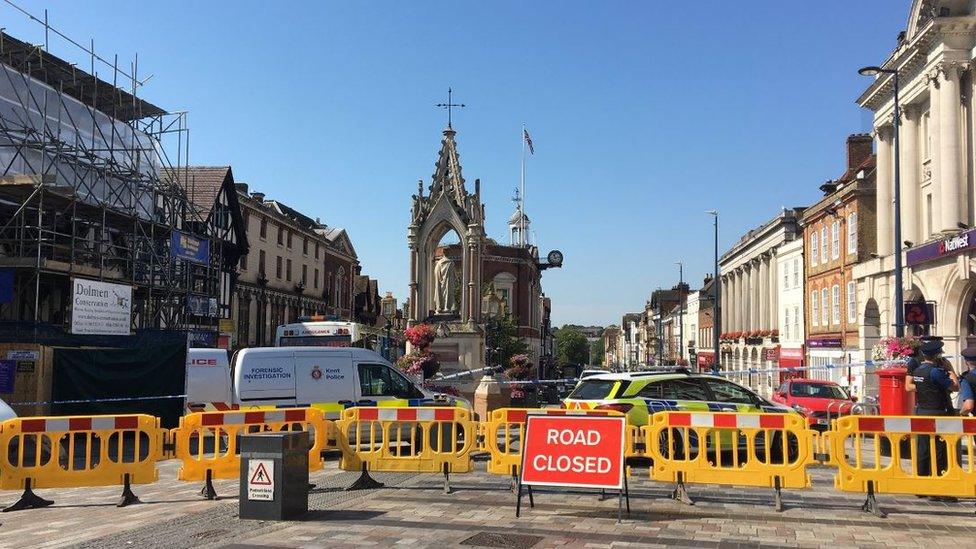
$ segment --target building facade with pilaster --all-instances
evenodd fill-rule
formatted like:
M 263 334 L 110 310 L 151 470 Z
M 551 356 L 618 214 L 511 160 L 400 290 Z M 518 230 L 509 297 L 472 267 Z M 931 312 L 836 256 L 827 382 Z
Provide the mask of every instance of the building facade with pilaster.
M 976 154 L 976 83 L 973 70 L 976 47 L 976 7 L 972 2 L 944 0 L 914 0 L 905 31 L 882 67 L 899 73 L 899 158 L 894 157 L 894 113 L 893 74 L 878 74 L 856 102 L 874 113 L 874 138 L 877 157 L 877 256 L 853 268 L 859 295 L 859 339 L 862 358 L 870 358 L 871 349 L 881 337 L 894 334 L 894 162 L 900 162 L 901 236 L 903 243 L 903 296 L 907 303 L 925 304 L 930 314 L 912 317 L 906 333 L 927 333 L 944 337 L 947 353 L 958 355 L 968 335 L 976 334 L 976 230 L 976 182 L 973 158 Z
M 748 232 L 720 258 L 720 273 L 722 286 L 720 294 L 723 331 L 720 363 L 725 369 L 743 373 L 733 375 L 733 379 L 748 385 L 764 394 L 769 394 L 774 381 L 772 374 L 751 375 L 744 373 L 751 369 L 768 369 L 775 366 L 779 344 L 778 283 L 778 247 L 799 237 L 799 220 L 804 208 L 787 208 L 762 225 Z

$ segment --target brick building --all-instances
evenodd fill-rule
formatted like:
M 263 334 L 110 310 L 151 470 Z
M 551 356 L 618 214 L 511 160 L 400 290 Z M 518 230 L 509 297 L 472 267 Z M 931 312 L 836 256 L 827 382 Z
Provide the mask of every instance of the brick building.
M 233 311 L 237 337 L 237 347 L 273 345 L 275 328 L 306 315 L 325 315 L 345 320 L 353 318 L 355 290 L 354 286 L 359 264 L 354 248 L 344 229 L 327 226 L 317 219 L 313 219 L 278 201 L 266 199 L 262 192 L 248 193 L 248 185 L 238 182 L 237 189 L 250 246 L 249 253 L 241 258 Z
M 851 361 L 859 347 L 859 335 L 857 283 L 852 274 L 854 266 L 872 257 L 876 251 L 875 234 L 875 158 L 872 152 L 872 138 L 865 133 L 848 136 L 846 144 L 847 168 L 842 176 L 821 186 L 823 197 L 805 210 L 801 223 L 805 242 L 805 315 L 807 363 L 813 366 Z M 811 376 L 822 377 L 829 376 L 846 385 L 854 380 L 848 380 L 846 370 L 813 370 Z

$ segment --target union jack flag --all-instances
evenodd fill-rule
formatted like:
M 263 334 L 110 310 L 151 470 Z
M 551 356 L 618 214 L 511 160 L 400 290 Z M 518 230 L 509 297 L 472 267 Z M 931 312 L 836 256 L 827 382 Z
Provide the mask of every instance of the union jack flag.
M 534 148 L 533 143 L 526 129 L 523 128 L 523 136 L 526 143 L 528 147 L 530 154 L 534 154 Z

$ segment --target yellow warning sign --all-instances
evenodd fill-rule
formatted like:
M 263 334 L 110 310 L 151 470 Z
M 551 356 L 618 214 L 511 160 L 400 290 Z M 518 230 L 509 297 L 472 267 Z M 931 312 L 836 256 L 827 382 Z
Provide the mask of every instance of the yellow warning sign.
M 274 501 L 274 464 L 273 460 L 251 459 L 248 463 L 248 473 L 247 498 L 250 500 L 267 501 Z

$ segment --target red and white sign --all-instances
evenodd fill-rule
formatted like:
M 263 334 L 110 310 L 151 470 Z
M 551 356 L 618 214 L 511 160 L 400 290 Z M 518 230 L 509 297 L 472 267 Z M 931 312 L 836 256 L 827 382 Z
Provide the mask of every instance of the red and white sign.
M 623 490 L 624 460 L 624 446 L 626 423 L 626 416 L 577 416 L 529 415 L 526 422 L 525 442 L 522 454 L 521 483 L 529 485 L 564 486 Z

